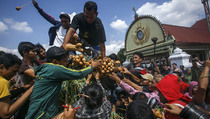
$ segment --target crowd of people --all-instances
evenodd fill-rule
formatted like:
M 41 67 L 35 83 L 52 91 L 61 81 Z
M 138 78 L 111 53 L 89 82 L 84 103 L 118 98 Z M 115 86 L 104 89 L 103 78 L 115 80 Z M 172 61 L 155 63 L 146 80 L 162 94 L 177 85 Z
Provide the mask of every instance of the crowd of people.
M 194 118 L 209 118 L 210 104 L 210 93 L 209 76 L 210 60 L 206 60 L 204 63 L 200 62 L 198 66 L 198 60 L 193 61 L 193 65 L 190 69 L 186 69 L 181 66 L 179 70 L 174 62 L 171 68 L 167 65 L 157 65 L 154 61 L 150 67 L 143 67 L 142 62 L 144 58 L 142 52 L 135 52 L 133 55 L 133 61 L 126 66 L 122 66 L 122 72 L 112 72 L 108 77 L 101 77 L 99 72 L 93 70 L 101 65 L 101 60 L 106 59 L 107 57 L 92 62 L 91 66 L 78 70 L 72 69 L 69 67 L 69 52 L 62 48 L 54 46 L 48 49 L 45 54 L 45 48 L 41 45 L 28 42 L 21 42 L 18 47 L 18 51 L 23 58 L 22 60 L 15 55 L 8 53 L 4 53 L 0 54 L 0 106 L 1 109 L 0 114 L 0 118 L 24 118 L 28 119 L 35 118 L 53 118 L 57 119 L 61 118 L 70 119 L 82 119 L 86 118 L 103 119 L 127 118 L 125 119 L 153 118 L 170 119 L 185 118 L 189 119 Z M 86 83 L 82 91 L 77 93 L 80 97 L 73 105 L 60 103 L 59 98 L 62 82 L 68 80 L 77 80 L 85 77 Z M 118 59 L 116 54 L 110 54 L 109 58 L 116 61 Z M 196 68 L 195 72 L 198 76 L 198 78 L 193 78 L 192 70 Z M 64 105 L 65 109 L 60 109 L 60 105 Z
M 98 15 L 96 3 L 91 1 L 86 2 L 84 6 L 84 13 L 77 14 L 73 19 L 72 24 L 70 24 L 70 17 L 65 14 L 60 15 L 61 22 L 55 20 L 47 14 L 38 6 L 37 2 L 33 0 L 33 4 L 40 14 L 48 21 L 54 25 L 49 31 L 50 43 L 51 47 L 46 51 L 44 47 L 40 44 L 35 44 L 26 41 L 18 43 L 18 51 L 22 59 L 13 54 L 1 52 L 0 57 L 0 118 L 23 119 L 44 119 L 48 118 L 57 119 L 142 119 L 177 119 L 181 118 L 188 119 L 210 119 L 210 86 L 209 79 L 210 59 L 202 62 L 196 57 L 192 60 L 193 67 L 185 69 L 184 65 L 178 66 L 174 62 L 170 68 L 169 64 L 162 64 L 155 61 L 151 62 L 149 67 L 143 66 L 144 56 L 141 52 L 134 52 L 132 62 L 125 66 L 121 65 L 122 70 L 118 71 L 112 71 L 109 75 L 102 77 L 100 73 L 96 69 L 101 66 L 103 61 L 109 58 L 114 61 L 118 60 L 116 53 L 105 57 L 105 34 L 102 22 L 97 16 Z M 100 52 L 102 57 L 99 59 L 92 60 L 91 65 L 85 68 L 79 69 L 74 69 L 69 65 L 71 53 L 66 50 L 65 45 L 68 43 L 73 43 L 79 39 L 85 47 L 87 45 Z M 64 84 L 61 82 L 72 80 L 81 80 L 85 80 L 85 84 L 83 89 L 73 96 L 79 98 L 72 104 L 68 102 L 63 103 L 60 99 L 61 91 Z M 79 29 L 78 38 L 73 38 L 77 29 Z M 69 100 L 75 100 L 73 98 Z

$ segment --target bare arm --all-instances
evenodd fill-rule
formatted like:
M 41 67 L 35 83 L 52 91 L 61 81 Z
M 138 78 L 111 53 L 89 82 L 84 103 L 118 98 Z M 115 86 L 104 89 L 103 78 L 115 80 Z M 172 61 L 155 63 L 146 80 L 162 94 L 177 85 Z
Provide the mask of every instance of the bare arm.
M 99 43 L 100 47 L 100 48 L 102 59 L 105 57 L 105 53 L 106 49 L 105 47 L 105 43 Z
M 10 105 L 10 99 L 9 97 L 4 99 L 0 100 L 0 117 L 3 118 L 8 118 L 18 110 L 19 107 L 20 109 L 20 106 L 24 104 L 24 103 L 30 95 L 32 91 L 33 87 L 33 86 L 27 90 L 14 104 Z
M 123 73 L 126 74 L 130 75 L 133 80 L 138 83 L 141 81 L 139 78 L 134 75 L 129 71 L 128 70 L 127 68 L 123 67 Z
M 210 60 L 207 60 L 205 63 L 204 69 L 203 70 L 201 74 L 199 79 L 198 80 L 198 89 L 195 95 L 195 102 L 198 104 L 202 103 L 205 99 L 206 92 L 208 84 L 208 76 L 210 64 Z
M 28 69 L 24 71 L 24 75 L 25 74 L 31 77 L 35 78 L 35 74 L 34 69 Z
M 92 77 L 92 73 L 90 74 L 88 74 L 86 82 L 87 85 L 89 85 Z
M 139 86 L 131 81 L 127 79 L 123 79 L 123 81 L 131 86 L 135 89 L 141 92 L 143 91 L 142 87 Z
M 65 50 L 65 45 L 70 42 L 70 40 L 74 34 L 75 33 L 75 29 L 71 28 L 70 28 L 66 34 L 64 40 L 64 41 L 62 45 L 62 46 Z
M 123 81 L 114 73 L 111 73 L 113 74 L 109 77 L 114 80 L 118 83 L 120 84 L 118 85 L 122 88 L 132 96 L 133 95 L 138 92 L 139 92 L 139 91 L 135 89 L 131 86 Z
M 159 75 L 161 73 L 158 66 L 157 66 L 156 62 L 153 62 L 154 65 L 156 70 L 158 73 Z

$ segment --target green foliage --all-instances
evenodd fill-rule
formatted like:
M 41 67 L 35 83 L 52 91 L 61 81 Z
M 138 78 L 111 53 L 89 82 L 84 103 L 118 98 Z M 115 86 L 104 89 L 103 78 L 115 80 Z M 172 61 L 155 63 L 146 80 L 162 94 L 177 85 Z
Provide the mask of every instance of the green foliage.
M 126 48 L 124 48 L 120 49 L 120 50 L 117 54 L 117 56 L 119 59 L 122 64 L 126 59 L 126 56 L 124 55 L 125 49 Z
M 83 78 L 78 80 L 77 78 L 77 80 L 73 80 L 63 81 L 60 93 L 60 100 L 61 104 L 65 104 L 64 105 L 66 104 L 65 100 L 66 101 L 69 103 L 72 98 L 82 92 L 82 90 L 85 86 L 86 82 L 86 78 L 85 77 Z M 71 105 L 79 99 L 79 97 L 76 97 L 72 102 L 72 104 Z M 67 100 L 65 96 L 67 95 Z
M 0 55 L 6 52 L 4 52 L 4 51 L 0 51 Z

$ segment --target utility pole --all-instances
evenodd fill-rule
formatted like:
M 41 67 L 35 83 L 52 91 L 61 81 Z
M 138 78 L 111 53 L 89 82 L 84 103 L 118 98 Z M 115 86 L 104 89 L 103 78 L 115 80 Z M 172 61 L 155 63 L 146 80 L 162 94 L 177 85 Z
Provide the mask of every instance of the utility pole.
M 209 31 L 210 34 L 210 12 L 209 7 L 208 0 L 201 0 L 202 4 L 203 4 L 206 17 Z

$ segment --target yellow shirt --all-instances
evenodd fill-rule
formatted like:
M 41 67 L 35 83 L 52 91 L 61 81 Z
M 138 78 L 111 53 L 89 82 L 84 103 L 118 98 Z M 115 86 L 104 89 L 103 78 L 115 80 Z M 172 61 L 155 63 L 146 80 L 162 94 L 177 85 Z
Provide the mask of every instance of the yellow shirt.
M 2 99 L 3 98 L 11 95 L 9 91 L 9 83 L 6 79 L 1 76 L 0 77 L 0 99 Z

